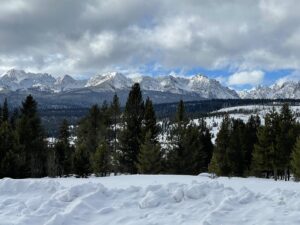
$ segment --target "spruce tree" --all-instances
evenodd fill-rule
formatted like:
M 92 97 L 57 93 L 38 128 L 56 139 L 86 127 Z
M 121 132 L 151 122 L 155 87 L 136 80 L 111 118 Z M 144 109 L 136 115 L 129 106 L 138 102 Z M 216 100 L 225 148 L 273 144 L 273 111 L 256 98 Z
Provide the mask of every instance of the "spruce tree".
M 14 131 L 10 125 L 7 121 L 6 121 L 1 124 L 0 129 L 0 176 L 3 177 L 19 178 L 20 176 L 20 171 L 23 161 L 23 159 L 21 153 L 21 149 Z
M 140 152 L 140 148 L 142 140 L 142 123 L 144 116 L 144 104 L 139 84 L 135 83 L 132 87 L 127 100 L 123 116 L 123 128 L 122 132 L 120 136 L 120 147 L 119 162 L 121 171 L 124 172 L 133 174 L 137 173 L 138 156 Z
M 274 125 L 273 120 L 274 116 L 272 116 L 268 113 L 265 117 L 265 125 L 259 128 L 258 127 L 257 139 L 258 137 L 257 144 L 254 145 L 254 149 L 252 155 L 252 161 L 251 165 L 253 173 L 258 176 L 266 175 L 265 176 L 267 179 L 271 173 L 273 169 L 274 161 L 274 139 L 275 139 L 273 131 Z
M 17 134 L 19 138 L 19 141 L 23 148 L 25 155 L 26 164 L 22 170 L 24 177 L 40 177 L 45 175 L 45 170 L 46 148 L 46 143 L 43 138 L 45 138 L 43 129 L 40 118 L 37 112 L 37 103 L 30 94 L 22 104 L 21 111 L 21 115 L 18 121 L 17 126 Z
M 228 115 L 226 114 L 223 118 L 223 120 L 219 131 L 217 135 L 215 147 L 213 153 L 212 161 L 213 165 L 210 166 L 210 172 L 212 172 L 219 176 L 226 176 L 230 174 L 230 167 L 229 163 L 228 154 L 229 143 L 231 131 L 231 121 Z
M 4 122 L 9 120 L 9 112 L 7 99 L 6 97 L 3 104 L 2 113 L 2 121 L 4 121 Z
M 157 124 L 156 117 L 152 102 L 148 96 L 145 103 L 145 110 L 143 124 L 143 130 L 144 138 L 149 132 L 151 135 L 151 140 L 155 141 L 159 132 L 159 129 Z
M 291 159 L 291 163 L 292 171 L 296 181 L 299 181 L 300 179 L 300 138 L 298 138 L 292 152 Z
M 96 151 L 92 156 L 92 160 L 91 158 L 92 163 L 93 171 L 97 176 L 105 176 L 109 173 L 110 169 L 109 160 L 109 147 L 106 142 L 107 141 L 102 141 L 101 143 L 96 150 Z
M 72 159 L 73 149 L 70 145 L 69 141 L 70 137 L 69 125 L 67 121 L 67 120 L 64 119 L 61 124 L 59 129 L 59 133 L 58 140 L 54 147 L 55 151 L 55 158 L 57 169 L 58 176 L 67 175 L 71 173 Z
M 249 174 L 251 170 L 252 158 L 253 151 L 254 149 L 254 145 L 257 144 L 257 133 L 261 123 L 260 118 L 257 114 L 256 116 L 251 115 L 248 120 L 246 124 L 245 131 L 242 135 L 242 141 L 241 139 L 244 158 L 244 169 L 247 174 Z
M 113 141 L 111 142 L 112 144 L 112 155 L 111 157 L 112 161 L 111 165 L 114 172 L 116 175 L 117 170 L 118 166 L 119 168 L 117 156 L 118 138 L 118 131 L 117 126 L 119 122 L 120 124 L 120 116 L 121 112 L 119 99 L 116 93 L 115 93 L 113 97 L 112 103 L 111 103 L 110 107 L 112 126 L 112 135 Z
M 148 131 L 146 135 L 145 140 L 141 147 L 141 150 L 139 154 L 137 168 L 138 166 L 138 172 L 142 174 L 157 174 L 162 171 L 161 158 L 161 151 L 160 146 L 157 142 L 153 140 L 151 131 Z
M 168 172 L 178 174 L 184 174 L 185 172 L 185 163 L 183 158 L 186 157 L 186 150 L 184 146 L 184 138 L 185 132 L 187 125 L 187 118 L 185 114 L 185 109 L 184 104 L 182 100 L 180 100 L 179 105 L 178 103 L 174 124 L 172 124 L 169 139 L 169 141 L 171 145 L 168 152 L 167 156 Z
M 284 176 L 285 180 L 289 179 L 290 161 L 291 153 L 293 149 L 294 144 L 296 140 L 296 135 L 297 135 L 295 131 L 296 124 L 296 120 L 294 115 L 290 109 L 288 104 L 287 103 L 282 106 L 279 117 L 279 125 L 278 130 L 279 130 L 276 136 L 276 145 L 278 153 L 277 154 L 277 166 L 280 170 L 284 172 Z
M 81 145 L 77 146 L 73 155 L 73 169 L 75 173 L 76 174 L 81 177 L 86 177 L 89 175 L 90 171 L 90 155 L 88 151 L 85 147 L 84 145 Z

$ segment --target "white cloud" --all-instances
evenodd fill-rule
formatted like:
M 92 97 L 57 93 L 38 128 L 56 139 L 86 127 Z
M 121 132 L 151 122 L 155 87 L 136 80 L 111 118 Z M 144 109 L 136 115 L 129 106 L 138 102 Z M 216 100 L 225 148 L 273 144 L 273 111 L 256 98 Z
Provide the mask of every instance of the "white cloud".
M 231 85 L 248 85 L 246 84 L 253 85 L 257 85 L 263 82 L 264 76 L 265 75 L 263 71 L 257 70 L 253 70 L 255 71 L 247 71 L 237 72 L 229 76 L 228 80 L 228 84 Z
M 298 26 L 300 5 L 297 0 L 276 1 L 272 0 L 240 0 L 225 1 L 221 0 L 209 1 L 187 0 L 154 0 L 150 1 L 130 0 L 108 0 L 104 1 L 94 0 L 79 1 L 67 0 L 54 1 L 50 0 L 17 0 L 13 2 L 9 0 L 2 0 L 0 11 L 0 57 L 1 67 L 9 67 L 28 68 L 61 74 L 66 73 L 94 73 L 106 70 L 114 70 L 119 67 L 135 70 L 146 65 L 159 65 L 163 68 L 170 70 L 181 68 L 186 71 L 195 67 L 210 69 L 232 68 L 233 71 L 242 71 L 288 69 L 300 69 L 300 48 L 299 41 L 300 27 Z
M 280 78 L 276 81 L 276 84 L 281 85 L 284 83 L 288 81 L 300 81 L 300 72 L 299 70 L 295 70 L 297 71 L 294 71 L 290 74 L 287 75 Z

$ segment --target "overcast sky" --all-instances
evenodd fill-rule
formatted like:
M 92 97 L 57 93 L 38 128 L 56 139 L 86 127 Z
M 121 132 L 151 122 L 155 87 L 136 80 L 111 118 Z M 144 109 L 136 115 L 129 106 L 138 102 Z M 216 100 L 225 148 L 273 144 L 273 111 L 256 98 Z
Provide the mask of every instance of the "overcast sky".
M 36 72 L 47 72 L 57 76 L 67 73 L 78 76 L 90 76 L 102 72 L 116 70 L 128 73 L 138 73 L 150 75 L 159 75 L 173 73 L 184 75 L 190 75 L 196 73 L 202 73 L 219 80 L 224 84 L 237 88 L 247 88 L 261 84 L 270 84 L 276 81 L 299 78 L 300 60 L 300 2 L 296 0 L 275 0 L 271 1 L 263 0 L 209 0 L 66 0 L 1 0 L 0 15 L 0 71 L 15 68 Z

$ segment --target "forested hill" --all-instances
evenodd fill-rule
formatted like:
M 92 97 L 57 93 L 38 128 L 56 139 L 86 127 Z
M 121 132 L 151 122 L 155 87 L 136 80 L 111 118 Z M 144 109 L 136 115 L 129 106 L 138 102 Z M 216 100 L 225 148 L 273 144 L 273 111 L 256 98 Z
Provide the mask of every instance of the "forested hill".
M 300 99 L 280 99 L 276 100 L 270 99 L 215 99 L 213 100 L 207 100 L 193 101 L 185 102 L 186 113 L 190 117 L 194 118 L 199 117 L 206 113 L 218 110 L 225 107 L 241 106 L 246 105 L 257 104 L 274 105 L 279 104 L 283 102 L 287 102 L 291 104 L 291 105 L 300 104 Z M 63 119 L 67 118 L 70 123 L 74 125 L 87 113 L 89 108 L 85 107 L 59 107 L 55 108 L 51 107 L 50 108 L 44 105 L 40 105 L 39 112 L 42 118 L 43 123 L 47 132 L 49 136 L 56 136 L 59 125 Z M 175 114 L 178 101 L 173 103 L 169 103 L 155 104 L 154 107 L 158 119 L 172 118 Z

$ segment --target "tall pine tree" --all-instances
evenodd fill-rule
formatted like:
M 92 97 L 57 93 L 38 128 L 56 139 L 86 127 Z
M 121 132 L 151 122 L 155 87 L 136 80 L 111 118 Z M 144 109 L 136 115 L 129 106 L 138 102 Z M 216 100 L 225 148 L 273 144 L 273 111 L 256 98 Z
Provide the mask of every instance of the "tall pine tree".
M 120 147 L 119 162 L 121 171 L 124 172 L 133 174 L 137 173 L 138 156 L 140 152 L 141 145 L 142 139 L 142 123 L 144 116 L 144 104 L 139 84 L 135 83 L 132 87 L 127 100 L 123 116 L 123 128 L 122 132 L 120 136 Z
M 26 162 L 24 167 L 22 170 L 24 177 L 40 177 L 45 175 L 45 169 L 46 149 L 46 145 L 43 127 L 42 128 L 41 120 L 37 112 L 37 103 L 30 94 L 22 104 L 21 111 L 21 115 L 17 125 L 17 132 L 19 139 L 19 141 L 23 148 L 25 154 L 25 158 Z

